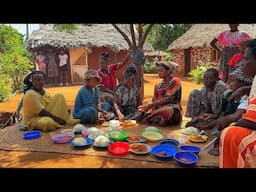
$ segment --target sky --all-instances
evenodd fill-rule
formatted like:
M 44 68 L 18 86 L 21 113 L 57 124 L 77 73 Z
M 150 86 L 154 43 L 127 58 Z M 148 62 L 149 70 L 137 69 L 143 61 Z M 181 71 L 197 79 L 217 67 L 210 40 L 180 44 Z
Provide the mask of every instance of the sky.
M 7 24 L 13 27 L 19 31 L 20 33 L 24 35 L 25 38 L 26 32 L 26 24 Z M 29 28 L 29 35 L 35 30 L 39 29 L 39 24 L 28 24 Z

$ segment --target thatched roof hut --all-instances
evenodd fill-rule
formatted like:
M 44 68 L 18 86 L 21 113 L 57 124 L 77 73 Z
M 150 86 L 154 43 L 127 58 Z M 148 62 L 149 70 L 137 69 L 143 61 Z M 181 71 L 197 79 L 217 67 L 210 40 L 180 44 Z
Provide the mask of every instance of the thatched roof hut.
M 185 33 L 179 38 L 174 41 L 169 45 L 168 50 L 179 49 L 186 49 L 190 47 L 192 48 L 201 47 L 209 47 L 210 45 L 211 40 L 215 37 L 221 32 L 229 29 L 228 24 L 195 24 Z M 253 37 L 256 37 L 256 25 L 254 24 L 240 24 L 239 26 L 239 30 L 245 31 L 250 35 Z
M 34 31 L 30 36 L 26 44 L 27 49 L 30 51 L 34 51 L 41 50 L 44 54 L 48 54 L 49 47 L 53 48 L 55 53 L 58 54 L 60 49 L 65 48 L 66 53 L 69 55 L 69 60 L 68 81 L 72 83 L 83 83 L 83 78 L 84 72 L 89 69 L 98 69 L 98 60 L 101 53 L 105 51 L 109 52 L 110 56 L 110 63 L 116 63 L 121 61 L 125 58 L 128 53 L 129 48 L 127 43 L 118 31 L 114 28 L 112 24 L 77 24 L 78 28 L 70 33 L 65 32 L 61 31 L 54 27 L 54 24 L 47 24 L 41 26 L 39 30 Z M 122 80 L 125 67 L 117 71 L 117 79 Z M 122 24 L 118 26 L 126 33 L 129 33 L 129 25 Z M 154 50 L 152 46 L 148 43 L 144 43 L 144 50 Z M 53 81 L 49 80 L 50 84 Z M 127 65 L 130 63 L 128 61 Z
M 168 50 L 172 52 L 174 61 L 180 64 L 180 67 L 178 72 L 180 76 L 187 75 L 192 70 L 200 63 L 210 63 L 215 65 L 219 65 L 219 59 L 220 57 L 218 52 L 210 46 L 210 42 L 221 32 L 229 29 L 228 24 L 195 24 L 185 33 L 180 37 L 174 41 L 169 45 Z M 256 24 L 239 24 L 239 30 L 247 32 L 252 38 L 256 37 Z
M 47 24 L 41 26 L 39 30 L 34 31 L 30 36 L 27 42 L 26 46 L 28 50 L 33 50 L 41 47 L 48 46 L 59 48 L 85 48 L 88 50 L 92 47 L 109 47 L 117 51 L 121 50 L 128 49 L 127 42 L 123 38 L 119 32 L 110 24 L 79 24 L 77 29 L 70 33 L 60 31 L 55 28 L 53 24 Z M 146 50 L 153 50 L 153 47 L 149 43 L 145 43 L 144 48 Z M 120 27 L 126 32 L 128 32 L 128 26 L 124 24 Z

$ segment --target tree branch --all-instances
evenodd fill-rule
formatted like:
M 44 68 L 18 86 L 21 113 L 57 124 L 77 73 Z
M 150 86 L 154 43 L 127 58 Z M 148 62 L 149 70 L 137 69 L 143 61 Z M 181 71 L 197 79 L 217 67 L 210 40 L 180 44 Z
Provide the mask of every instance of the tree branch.
M 112 24 L 117 31 L 121 34 L 128 44 L 128 45 L 131 50 L 133 46 L 127 35 L 115 24 Z
M 142 38 L 142 40 L 139 45 L 139 46 L 142 50 L 145 41 L 147 37 L 147 36 L 154 24 L 149 24 L 149 25 L 146 30 Z
M 140 45 L 142 40 L 143 30 L 143 24 L 139 24 L 138 29 L 139 34 L 139 38 L 138 42 L 140 42 L 138 44 Z
M 133 50 L 136 50 L 137 47 L 136 42 L 134 28 L 133 24 L 130 24 L 130 28 L 132 40 L 133 46 Z

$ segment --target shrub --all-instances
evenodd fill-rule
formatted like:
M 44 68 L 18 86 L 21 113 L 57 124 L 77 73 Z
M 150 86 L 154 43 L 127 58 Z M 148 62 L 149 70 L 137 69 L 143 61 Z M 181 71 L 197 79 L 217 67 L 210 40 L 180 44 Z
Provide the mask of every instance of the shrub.
M 8 81 L 8 76 L 4 74 L 0 74 L 0 102 L 5 101 L 7 101 L 9 98 L 9 94 L 11 90 L 11 87 L 9 82 Z
M 156 73 L 156 63 L 154 62 L 146 62 L 144 65 L 144 72 L 147 73 Z
M 207 69 L 212 68 L 216 68 L 216 66 L 214 64 L 210 63 L 204 63 L 200 62 L 196 67 L 197 68 L 193 70 L 188 74 L 192 76 L 194 82 L 198 84 L 200 84 L 203 80 L 203 76 Z

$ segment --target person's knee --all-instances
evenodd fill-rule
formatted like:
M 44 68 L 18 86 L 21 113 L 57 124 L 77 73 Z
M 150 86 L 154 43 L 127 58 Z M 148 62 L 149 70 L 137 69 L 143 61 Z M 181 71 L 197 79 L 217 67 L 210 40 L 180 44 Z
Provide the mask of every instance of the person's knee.
M 49 117 L 42 117 L 37 121 L 32 123 L 31 126 L 33 130 L 41 130 L 45 132 L 49 131 L 53 131 L 62 126 L 60 126 L 60 125 L 51 118 Z
M 192 90 L 189 96 L 190 97 L 196 97 L 201 94 L 200 90 L 196 89 Z

